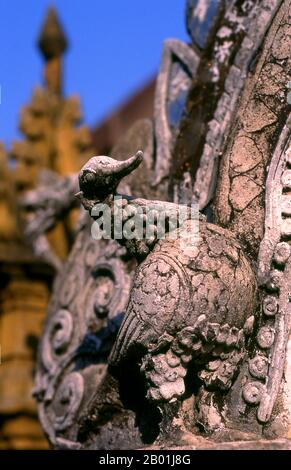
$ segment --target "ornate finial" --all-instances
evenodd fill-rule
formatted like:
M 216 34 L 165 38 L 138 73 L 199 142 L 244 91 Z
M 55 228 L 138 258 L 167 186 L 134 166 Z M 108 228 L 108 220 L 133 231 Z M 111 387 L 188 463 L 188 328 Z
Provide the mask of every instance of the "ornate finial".
M 67 48 L 67 40 L 64 33 L 60 22 L 57 15 L 56 10 L 52 7 L 50 7 L 47 12 L 47 13 L 38 41 L 38 45 L 46 60 L 61 56 Z
M 54 8 L 50 7 L 47 12 L 43 27 L 38 40 L 38 45 L 46 61 L 44 73 L 44 77 L 46 85 L 49 91 L 60 96 L 62 93 L 62 55 L 67 47 L 67 41 L 56 12 Z

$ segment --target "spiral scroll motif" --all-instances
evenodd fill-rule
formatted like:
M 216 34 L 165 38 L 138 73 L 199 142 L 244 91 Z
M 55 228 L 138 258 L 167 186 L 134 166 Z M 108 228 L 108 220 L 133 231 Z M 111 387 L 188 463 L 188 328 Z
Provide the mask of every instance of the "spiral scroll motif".
M 75 417 L 78 411 L 83 397 L 84 391 L 84 381 L 83 377 L 80 373 L 74 372 L 66 376 L 66 377 L 57 390 L 55 395 L 53 405 L 55 417 L 54 422 L 54 427 L 56 431 L 63 431 L 72 425 Z
M 43 355 L 43 361 L 46 367 L 49 369 L 53 366 L 54 363 L 57 358 L 62 356 L 67 350 L 70 344 L 72 338 L 73 332 L 73 319 L 71 313 L 67 310 L 61 308 L 51 320 L 46 330 L 44 338 Z

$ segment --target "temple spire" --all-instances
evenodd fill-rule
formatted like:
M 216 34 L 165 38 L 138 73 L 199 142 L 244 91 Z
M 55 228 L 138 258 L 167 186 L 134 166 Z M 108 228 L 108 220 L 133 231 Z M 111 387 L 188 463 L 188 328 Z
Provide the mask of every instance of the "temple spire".
M 45 60 L 45 64 L 44 77 L 47 88 L 51 91 L 59 95 L 62 93 L 62 57 L 67 48 L 67 40 L 63 30 L 56 11 L 54 7 L 49 7 L 38 39 L 38 46 Z

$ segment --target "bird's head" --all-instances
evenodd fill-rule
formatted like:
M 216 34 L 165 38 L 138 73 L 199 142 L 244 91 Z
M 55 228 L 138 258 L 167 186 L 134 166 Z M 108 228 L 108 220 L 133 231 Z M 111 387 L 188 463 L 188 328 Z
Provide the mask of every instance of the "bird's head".
M 118 185 L 122 178 L 128 175 L 139 166 L 143 159 L 143 151 L 138 151 L 135 155 L 124 161 L 119 161 L 106 156 L 97 156 L 93 157 L 84 165 L 79 174 L 79 180 L 80 192 L 76 194 L 86 209 L 89 210 L 97 203 L 103 202 L 109 195 L 115 194 Z

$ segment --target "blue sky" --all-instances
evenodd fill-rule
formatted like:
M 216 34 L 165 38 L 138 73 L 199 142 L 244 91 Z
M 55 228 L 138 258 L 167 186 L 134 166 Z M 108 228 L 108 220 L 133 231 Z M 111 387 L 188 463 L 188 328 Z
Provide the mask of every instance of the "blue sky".
M 8 145 L 13 138 L 18 137 L 17 124 L 20 107 L 29 101 L 33 87 L 42 81 L 42 61 L 35 44 L 47 7 L 52 4 L 56 7 L 70 43 L 70 47 L 65 59 L 65 95 L 77 93 L 81 96 L 85 121 L 92 126 L 96 124 L 128 96 L 154 75 L 158 68 L 164 39 L 171 37 L 187 40 L 184 22 L 185 0 L 56 0 L 52 3 L 48 0 L 0 0 L 0 49 L 1 53 L 0 72 L 1 95 L 0 116 L 0 139 Z

